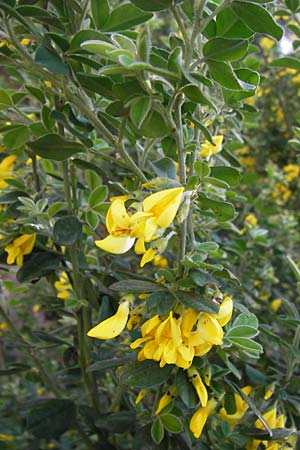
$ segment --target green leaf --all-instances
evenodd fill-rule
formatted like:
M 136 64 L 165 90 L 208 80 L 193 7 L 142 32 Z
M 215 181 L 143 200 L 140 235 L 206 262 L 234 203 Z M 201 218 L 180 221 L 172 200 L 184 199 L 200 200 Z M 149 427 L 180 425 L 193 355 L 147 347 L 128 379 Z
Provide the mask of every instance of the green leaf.
M 198 87 L 194 85 L 190 84 L 185 86 L 182 89 L 183 93 L 185 94 L 187 98 L 193 102 L 210 106 L 213 108 L 215 108 L 211 101 L 207 99 L 201 91 L 199 87 Z
M 105 34 L 95 30 L 89 29 L 83 29 L 85 30 L 81 30 L 74 35 L 71 41 L 70 46 L 69 52 L 75 52 L 79 50 L 83 50 L 81 48 L 81 44 L 86 41 L 92 40 L 105 41 L 109 43 L 110 43 L 110 41 L 109 37 L 105 35 Z
M 228 89 L 237 90 L 242 90 L 243 88 L 232 68 L 231 65 L 227 64 L 223 61 L 207 60 L 208 65 L 211 77 L 216 81 L 222 86 Z
M 145 97 L 140 97 L 135 100 L 132 104 L 130 110 L 130 117 L 133 123 L 139 130 L 141 126 L 142 126 L 148 115 L 151 109 L 152 101 L 151 97 Z
M 233 325 L 236 326 L 247 326 L 255 328 L 258 328 L 258 324 L 259 325 L 257 317 L 253 314 L 248 315 L 244 314 L 240 314 L 235 320 Z
M 179 395 L 181 399 L 188 409 L 189 408 L 196 408 L 199 401 L 198 397 L 194 388 L 192 384 L 189 380 L 186 371 L 181 370 L 179 369 L 176 376 L 176 387 Z
M 172 6 L 172 0 L 150 0 L 152 1 L 146 0 L 130 0 L 134 5 L 141 9 L 145 11 L 159 11 L 168 8 Z
M 89 198 L 88 201 L 89 207 L 92 209 L 96 207 L 100 204 L 104 202 L 106 199 L 108 194 L 108 190 L 106 186 L 99 186 L 91 193 Z
M 269 64 L 273 67 L 283 67 L 290 68 L 298 70 L 300 70 L 300 60 L 293 57 L 283 57 L 274 60 Z
M 158 363 L 150 360 L 140 361 L 136 361 L 129 364 L 120 371 L 119 380 L 121 384 L 124 384 L 142 389 L 145 388 L 152 388 L 157 387 L 161 385 L 166 382 L 169 377 L 172 370 L 172 365 L 166 365 L 162 368 L 160 368 Z
M 299 8 L 300 2 L 299 0 L 285 0 L 285 3 L 288 8 L 293 12 L 297 12 L 298 8 Z
M 166 157 L 156 161 L 150 162 L 151 165 L 155 173 L 158 177 L 171 179 L 176 180 L 177 175 L 176 166 L 174 162 L 171 158 Z
M 160 418 L 159 416 L 158 418 L 156 418 L 152 424 L 151 429 L 151 436 L 154 442 L 158 445 L 160 444 L 164 437 L 164 427 Z
M 234 337 L 230 337 L 230 339 L 228 338 L 232 344 L 246 351 L 257 353 L 263 353 L 263 349 L 262 345 L 250 339 L 246 338 Z
M 65 216 L 58 219 L 55 224 L 53 228 L 53 238 L 55 242 L 59 245 L 70 246 L 80 239 L 82 230 L 82 226 L 77 217 L 75 216 Z
M 32 149 L 35 153 L 45 159 L 51 159 L 57 161 L 61 161 L 65 160 L 69 158 L 73 155 L 79 152 L 85 152 L 85 148 L 82 144 L 75 142 L 67 140 L 58 134 L 51 133 L 46 135 L 42 136 L 34 141 L 27 143 L 28 147 Z
M 144 281 L 131 279 L 132 280 L 124 280 L 116 282 L 111 285 L 110 284 L 110 289 L 121 292 L 145 292 L 160 291 L 165 290 L 165 288 L 157 283 L 153 283 L 148 281 Z
M 174 304 L 175 300 L 173 295 L 169 292 L 163 291 L 155 291 L 157 292 L 152 292 L 147 299 L 147 307 L 150 311 L 153 307 L 157 310 L 158 314 L 165 314 L 169 312 L 174 306 Z
M 240 181 L 240 174 L 238 170 L 234 168 L 226 166 L 212 166 L 211 169 L 210 176 L 224 181 L 230 185 L 231 186 L 237 185 Z
M 96 362 L 87 368 L 87 372 L 98 371 L 100 371 L 110 369 L 121 366 L 127 365 L 133 359 L 133 355 L 126 355 L 128 356 L 120 357 L 121 358 L 104 359 Z
M 286 257 L 290 267 L 297 281 L 300 282 L 300 270 L 296 263 L 294 261 L 291 257 L 288 256 Z
M 194 169 L 198 176 L 202 179 L 205 177 L 210 175 L 211 171 L 211 169 L 207 163 L 203 161 L 196 161 L 194 164 Z
M 257 329 L 253 327 L 244 325 L 239 325 L 241 326 L 234 326 L 227 332 L 226 337 L 229 338 L 240 338 L 240 337 L 244 338 L 248 338 L 255 337 L 258 333 Z
M 111 52 L 118 49 L 114 46 L 114 45 L 110 43 L 103 40 L 89 40 L 82 42 L 80 45 L 80 47 L 89 51 L 93 53 L 99 54 L 105 56 L 107 56 L 109 52 Z
M 195 293 L 194 294 L 182 291 L 178 291 L 175 295 L 179 302 L 188 307 L 188 308 L 192 308 L 198 311 L 201 311 L 210 313 L 217 314 L 219 310 L 219 305 L 215 302 L 210 300 L 205 296 L 200 296 L 199 294 Z
M 41 45 L 39 45 L 36 50 L 34 61 L 38 64 L 42 65 L 42 66 L 47 68 L 50 72 L 62 74 L 67 74 L 68 72 L 68 67 L 61 59 L 56 53 L 50 51 L 45 47 Z
M 27 85 L 25 87 L 40 103 L 45 104 L 46 102 L 45 96 L 41 89 L 31 86 Z
M 160 417 L 162 421 L 164 428 L 171 433 L 179 433 L 182 431 L 183 427 L 181 420 L 176 416 L 172 414 L 162 414 Z
M 164 119 L 161 114 L 154 110 L 149 114 L 148 114 L 142 125 L 140 129 L 141 134 L 146 137 L 149 138 L 157 138 L 162 137 L 170 133 L 169 129 L 165 123 Z
M 12 105 L 12 101 L 10 97 L 5 90 L 1 89 L 0 90 L 0 105 L 10 106 Z
M 14 150 L 24 146 L 26 144 L 30 137 L 29 131 L 27 127 L 23 125 L 15 127 L 14 128 L 7 132 L 3 135 L 3 143 L 6 148 L 10 150 Z
M 34 252 L 24 259 L 25 260 L 23 264 L 17 273 L 17 280 L 20 282 L 32 281 L 37 280 L 44 276 L 49 274 L 60 268 L 60 264 L 61 260 L 59 256 L 54 253 L 50 252 Z
M 107 98 L 113 98 L 112 92 L 112 88 L 113 84 L 110 78 L 104 76 L 89 74 L 82 72 L 77 72 L 76 75 L 77 78 L 82 87 L 88 90 L 96 93 Z
M 216 36 L 222 36 L 228 38 L 242 39 L 246 39 L 252 36 L 254 32 L 238 17 L 230 7 L 227 7 L 220 11 L 217 16 L 216 21 Z
M 269 12 L 263 7 L 251 2 L 238 1 L 234 1 L 231 5 L 231 7 L 238 17 L 240 17 L 247 26 L 252 30 L 259 33 L 263 33 L 271 36 L 279 40 L 280 40 L 283 34 L 283 28 L 276 23 Z
M 76 407 L 73 401 L 64 399 L 48 399 L 46 400 L 40 400 L 36 401 L 29 411 L 26 421 L 26 430 L 38 438 L 49 439 L 57 438 L 66 431 L 73 426 L 76 416 Z
M 226 39 L 226 38 L 217 37 L 210 40 L 204 45 L 203 50 L 203 54 L 205 58 L 212 59 L 222 61 L 235 61 L 241 59 L 246 53 L 248 49 L 248 41 L 244 40 Z
M 235 414 L 237 410 L 234 393 L 232 392 L 227 392 L 224 399 L 224 406 L 228 415 L 229 413 L 230 415 Z
M 204 195 L 206 194 L 201 193 L 198 198 L 200 207 L 204 209 L 212 209 L 216 215 L 217 219 L 222 222 L 232 220 L 235 216 L 235 212 L 234 208 L 232 204 L 227 202 L 214 200 L 209 198 Z
M 104 26 L 102 27 L 103 31 L 117 31 L 128 30 L 128 29 L 145 22 L 152 18 L 153 14 L 145 12 L 128 2 L 127 2 L 113 9 L 106 22 Z
M 93 18 L 96 28 L 100 29 L 103 27 L 107 20 L 109 16 L 110 11 L 109 10 L 109 5 L 107 0 L 91 0 L 91 9 Z

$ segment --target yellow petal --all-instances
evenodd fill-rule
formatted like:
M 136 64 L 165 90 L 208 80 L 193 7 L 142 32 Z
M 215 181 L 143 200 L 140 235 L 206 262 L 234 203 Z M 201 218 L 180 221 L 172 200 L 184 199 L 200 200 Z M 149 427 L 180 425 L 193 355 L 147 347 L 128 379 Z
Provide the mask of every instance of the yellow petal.
M 156 415 L 160 413 L 171 401 L 174 397 L 175 398 L 177 391 L 176 386 L 173 385 L 164 393 L 160 400 L 157 408 L 155 412 Z
M 199 315 L 199 312 L 191 308 L 188 308 L 184 313 L 182 319 L 181 325 L 181 329 L 182 335 L 186 337 L 189 336 L 192 329 L 196 322 Z
M 145 253 L 142 258 L 140 262 L 140 267 L 144 267 L 145 264 L 153 260 L 157 252 L 155 248 L 150 247 Z
M 114 254 L 123 254 L 127 252 L 134 244 L 135 239 L 130 237 L 131 236 L 117 237 L 111 235 L 108 235 L 107 237 L 101 240 L 96 240 L 94 244 L 103 250 Z
M 134 250 L 137 255 L 144 254 L 146 252 L 145 243 L 143 238 L 138 238 L 140 239 L 137 239 Z
M 130 219 L 125 207 L 125 203 L 124 200 L 117 199 L 112 202 L 112 203 L 109 209 L 109 216 L 108 214 L 106 215 L 110 218 L 107 220 L 109 227 L 107 225 L 108 231 L 111 226 L 113 227 L 116 226 L 121 229 L 129 229 L 130 227 Z
M 199 438 L 200 437 L 207 420 L 208 416 L 208 414 L 205 408 L 206 407 L 201 407 L 194 413 L 190 421 L 189 427 L 195 438 Z
M 201 313 L 199 317 L 197 328 L 198 333 L 200 334 L 202 338 L 210 344 L 215 345 L 222 345 L 223 341 L 222 342 L 223 336 L 223 331 L 218 321 L 211 315 L 207 313 Z
M 141 389 L 135 401 L 135 404 L 141 403 L 140 402 L 149 392 L 149 390 L 145 389 Z
M 193 368 L 189 368 L 188 371 L 189 380 L 191 381 L 196 391 L 202 406 L 204 407 L 207 405 L 208 397 L 207 390 L 197 370 Z
M 155 217 L 155 221 L 157 225 L 166 228 L 171 224 L 174 219 L 179 207 L 180 203 L 182 199 L 182 195 L 184 188 L 180 187 L 181 188 L 174 188 L 160 191 L 145 198 L 143 202 L 143 209 L 145 212 L 149 212 L 153 213 Z
M 218 313 L 215 317 L 219 323 L 222 327 L 226 325 L 229 321 L 231 318 L 233 310 L 233 302 L 230 296 L 226 296 L 222 302 Z
M 129 312 L 129 302 L 124 300 L 119 306 L 116 314 L 101 322 L 96 326 L 90 330 L 87 334 L 89 337 L 93 337 L 99 339 L 110 339 L 114 338 L 119 335 L 120 335 L 126 326 L 127 321 Z

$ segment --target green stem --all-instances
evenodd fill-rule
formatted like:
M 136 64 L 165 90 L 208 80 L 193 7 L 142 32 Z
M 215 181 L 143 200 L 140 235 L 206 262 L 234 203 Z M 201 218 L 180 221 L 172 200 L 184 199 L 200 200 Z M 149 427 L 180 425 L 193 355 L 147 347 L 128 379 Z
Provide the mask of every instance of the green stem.
M 30 156 L 32 160 L 32 169 L 33 177 L 35 185 L 35 188 L 38 194 L 41 192 L 41 188 L 40 183 L 37 166 L 37 160 L 36 156 L 34 152 L 31 152 Z
M 184 40 L 185 46 L 185 53 L 186 57 L 190 52 L 190 42 L 188 34 L 186 30 L 186 26 L 182 17 L 182 12 L 181 8 L 177 5 L 171 7 L 171 10 L 173 14 Z M 187 61 L 187 57 L 185 59 L 186 63 Z
M 221 11 L 230 4 L 232 0 L 224 0 L 218 7 L 217 6 L 213 12 L 207 17 L 203 20 L 198 30 L 200 34 L 201 33 L 202 33 L 211 20 Z
M 176 107 L 176 123 L 177 127 L 176 140 L 178 152 L 179 174 L 179 179 L 181 184 L 184 185 L 186 184 L 186 154 L 184 145 L 182 123 L 182 117 L 181 108 L 184 101 L 183 97 L 178 96 Z M 180 225 L 180 240 L 178 258 L 178 275 L 181 279 L 184 273 L 184 267 L 182 262 L 185 258 L 186 251 L 187 229 L 187 220 L 186 217 Z

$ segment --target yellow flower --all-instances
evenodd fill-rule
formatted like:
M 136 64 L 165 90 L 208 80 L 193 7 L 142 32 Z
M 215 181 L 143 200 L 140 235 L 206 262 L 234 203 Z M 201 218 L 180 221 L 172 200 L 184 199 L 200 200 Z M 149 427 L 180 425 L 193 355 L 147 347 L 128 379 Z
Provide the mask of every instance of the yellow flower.
M 166 228 L 171 224 L 175 217 L 182 199 L 183 187 L 163 190 L 149 196 L 145 198 L 141 205 L 142 209 L 132 214 L 127 212 L 125 205 L 128 196 L 111 198 L 111 205 L 106 216 L 106 225 L 109 235 L 104 239 L 95 241 L 95 244 L 101 249 L 114 254 L 122 254 L 126 252 L 135 244 L 135 253 L 144 255 L 141 261 L 141 267 L 155 258 L 157 251 L 153 246 L 146 250 L 145 246 L 145 242 L 151 242 L 157 238 L 157 231 L 159 227 Z
M 235 401 L 236 407 L 236 412 L 233 414 L 228 414 L 225 408 L 223 406 L 219 412 L 220 417 L 230 423 L 230 425 L 236 425 L 242 418 L 248 409 L 248 405 L 244 399 L 239 395 L 238 394 L 234 394 Z M 242 390 L 247 396 L 249 395 L 253 387 L 249 386 L 245 386 Z
M 6 331 L 8 328 L 8 324 L 5 322 L 0 322 L 0 330 L 0 334 L 2 334 L 1 332 L 4 331 Z
M 271 308 L 273 312 L 277 312 L 280 307 L 282 303 L 282 300 L 278 298 L 276 299 L 274 299 L 271 303 Z
M 207 390 L 198 372 L 195 368 L 191 367 L 187 371 L 189 379 L 192 383 L 197 393 L 199 399 L 201 403 L 201 406 L 205 407 L 207 404 L 208 399 L 208 395 Z
M 223 136 L 224 135 L 217 135 L 212 137 L 215 143 L 215 145 L 210 143 L 207 139 L 200 147 L 200 156 L 204 158 L 208 158 L 213 154 L 220 152 L 222 148 Z
M 56 281 L 54 284 L 55 289 L 58 291 L 57 298 L 63 299 L 64 300 L 70 297 L 72 289 L 72 287 L 69 281 L 69 279 L 66 273 L 64 271 L 60 276 L 59 281 Z
M 39 304 L 35 304 L 32 308 L 32 310 L 35 314 L 36 313 L 40 311 L 40 305 Z
M 163 395 L 160 400 L 157 408 L 155 412 L 156 416 L 157 415 L 172 401 L 172 399 L 176 397 L 177 393 L 177 389 L 175 385 L 172 385 Z
M 143 318 L 143 311 L 144 307 L 143 306 L 139 306 L 130 311 L 128 323 L 127 321 L 127 329 L 131 331 L 136 329 L 142 320 Z
M 16 161 L 16 155 L 11 155 L 6 157 L 1 161 L 0 166 L 0 189 L 4 188 L 8 185 L 5 181 L 5 179 L 10 178 L 11 174 L 12 169 L 13 170 L 15 159 Z
M 52 82 L 48 80 L 45 80 L 44 82 L 47 87 L 50 88 L 52 87 Z
M 286 419 L 284 415 L 277 416 L 277 411 L 276 406 L 263 414 L 263 417 L 271 429 L 284 428 Z M 254 440 L 248 444 L 246 448 L 248 450 L 256 450 L 261 442 L 264 448 L 270 450 L 279 450 L 282 448 L 282 444 L 278 441 L 266 441 Z M 265 427 L 258 418 L 255 423 L 256 427 L 260 429 L 265 429 Z
M 13 264 L 16 259 L 16 265 L 21 266 L 23 263 L 23 256 L 30 254 L 32 252 L 35 242 L 36 238 L 36 234 L 34 233 L 32 234 L 26 234 L 19 237 L 5 247 L 5 251 L 8 253 L 7 260 L 7 264 Z
M 128 319 L 130 302 L 127 300 L 123 300 L 120 304 L 116 313 L 112 316 L 105 320 L 101 322 L 96 326 L 91 329 L 87 334 L 90 337 L 101 339 L 111 339 L 116 337 L 121 334 L 125 327 Z
M 190 421 L 189 427 L 194 436 L 194 437 L 198 439 L 200 437 L 207 420 L 208 416 L 213 412 L 217 405 L 217 401 L 213 398 L 207 402 L 207 403 L 205 407 L 200 407 L 193 415 Z
M 173 221 L 175 217 L 182 199 L 184 188 L 180 187 L 181 188 L 175 188 L 163 190 L 153 194 L 145 198 L 142 204 L 143 210 L 147 213 L 151 213 L 154 217 L 154 221 L 156 225 L 160 227 L 167 228 Z
M 257 216 L 256 218 L 255 214 L 252 213 L 248 215 L 245 218 L 245 222 L 252 227 L 256 227 L 257 225 Z

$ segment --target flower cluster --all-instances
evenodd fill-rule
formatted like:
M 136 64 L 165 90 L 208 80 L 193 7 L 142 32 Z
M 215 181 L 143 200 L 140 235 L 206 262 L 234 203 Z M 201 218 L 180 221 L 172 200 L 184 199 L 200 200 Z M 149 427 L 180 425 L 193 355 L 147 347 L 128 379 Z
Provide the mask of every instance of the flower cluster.
M 144 345 L 138 354 L 138 360 L 152 359 L 160 362 L 160 368 L 167 364 L 173 364 L 184 369 L 188 369 L 191 365 L 195 356 L 202 356 L 209 352 L 213 345 L 222 345 L 223 333 L 222 327 L 230 320 L 232 314 L 233 306 L 232 299 L 228 296 L 226 296 L 220 306 L 219 314 L 215 314 L 197 311 L 191 308 L 184 308 L 183 311 L 170 311 L 166 318 L 156 315 L 147 320 L 141 327 L 142 337 L 138 339 L 131 344 L 131 348 L 135 349 L 142 345 Z
M 175 217 L 181 202 L 184 188 L 180 187 L 160 191 L 145 198 L 142 203 L 134 203 L 129 210 L 126 209 L 125 202 L 130 199 L 130 196 L 115 197 L 111 199 L 111 205 L 106 216 L 106 225 L 109 235 L 104 239 L 95 241 L 96 245 L 103 250 L 115 254 L 122 254 L 126 252 L 135 245 L 135 252 L 143 256 L 140 264 L 142 268 L 148 262 L 152 261 L 157 254 L 157 250 L 164 251 L 166 243 L 164 242 L 159 243 L 146 249 L 145 244 L 155 240 L 163 234 L 163 230 L 171 224 Z
M 300 166 L 295 164 L 288 164 L 283 167 L 283 171 L 285 172 L 285 178 L 288 183 L 292 182 L 294 179 L 299 178 L 300 172 Z

